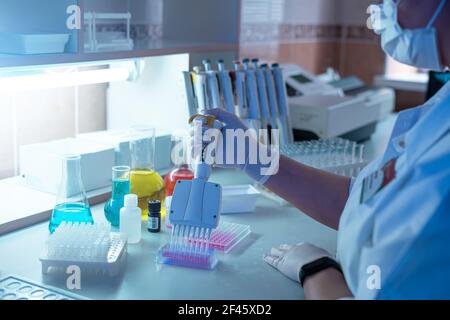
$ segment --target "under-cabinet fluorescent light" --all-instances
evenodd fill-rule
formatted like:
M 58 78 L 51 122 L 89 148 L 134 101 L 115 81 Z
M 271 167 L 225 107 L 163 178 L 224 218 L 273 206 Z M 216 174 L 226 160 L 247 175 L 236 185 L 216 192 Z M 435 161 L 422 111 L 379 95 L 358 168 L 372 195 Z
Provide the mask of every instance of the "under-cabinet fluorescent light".
M 40 90 L 45 89 L 67 87 L 94 84 L 122 81 L 130 79 L 135 71 L 135 65 L 132 61 L 127 63 L 111 64 L 108 68 L 85 70 L 79 70 L 75 67 L 64 71 L 52 69 L 43 69 L 33 73 L 23 73 L 19 75 L 14 75 L 0 76 L 0 92 L 18 92 Z

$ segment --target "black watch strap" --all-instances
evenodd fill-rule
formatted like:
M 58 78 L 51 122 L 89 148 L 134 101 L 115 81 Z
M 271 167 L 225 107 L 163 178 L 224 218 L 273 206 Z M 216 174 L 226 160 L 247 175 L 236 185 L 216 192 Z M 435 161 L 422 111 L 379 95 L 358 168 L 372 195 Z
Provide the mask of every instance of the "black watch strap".
M 326 269 L 331 268 L 333 268 L 337 270 L 342 273 L 342 270 L 339 264 L 334 260 L 328 257 L 323 257 L 321 258 L 316 260 L 303 266 L 300 271 L 299 276 L 300 281 L 302 288 L 303 286 L 306 278 Z

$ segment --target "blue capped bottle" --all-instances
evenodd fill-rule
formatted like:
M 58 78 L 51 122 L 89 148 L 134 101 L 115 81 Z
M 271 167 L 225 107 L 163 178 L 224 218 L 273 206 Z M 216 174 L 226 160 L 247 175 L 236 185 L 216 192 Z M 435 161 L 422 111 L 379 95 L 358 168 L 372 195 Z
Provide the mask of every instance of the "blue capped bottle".
M 78 155 L 64 155 L 62 161 L 62 174 L 61 181 L 55 206 L 53 210 L 49 225 L 50 232 L 53 233 L 62 222 L 85 223 L 94 223 L 93 219 L 82 180 L 81 171 L 81 157 Z

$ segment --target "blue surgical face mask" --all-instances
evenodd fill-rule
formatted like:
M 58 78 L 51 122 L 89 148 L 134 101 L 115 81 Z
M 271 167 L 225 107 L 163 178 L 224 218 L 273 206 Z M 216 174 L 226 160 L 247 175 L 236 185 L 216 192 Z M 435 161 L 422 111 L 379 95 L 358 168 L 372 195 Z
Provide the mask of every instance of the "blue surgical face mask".
M 397 2 L 390 0 L 385 0 L 383 4 L 373 5 L 370 6 L 371 21 L 372 27 L 377 34 L 381 35 L 381 44 L 384 51 L 394 59 L 400 62 L 411 66 L 438 71 L 443 69 L 439 54 L 436 31 L 434 24 L 445 5 L 448 0 L 442 0 L 439 6 L 428 24 L 425 28 L 415 29 L 403 29 L 399 24 L 397 18 L 398 6 L 401 0 Z

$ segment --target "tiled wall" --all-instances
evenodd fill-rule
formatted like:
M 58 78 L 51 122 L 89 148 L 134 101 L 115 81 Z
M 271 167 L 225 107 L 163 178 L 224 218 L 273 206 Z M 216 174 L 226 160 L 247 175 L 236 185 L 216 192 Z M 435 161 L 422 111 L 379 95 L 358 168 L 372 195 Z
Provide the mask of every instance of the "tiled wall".
M 366 9 L 373 0 L 242 0 L 243 8 L 242 12 L 240 57 L 257 57 L 268 60 L 274 60 L 284 63 L 296 63 L 315 73 L 323 73 L 327 67 L 333 67 L 343 75 L 356 75 L 371 84 L 374 75 L 384 73 L 385 63 L 385 56 L 379 45 L 379 39 L 366 26 L 367 17 Z M 273 7 L 278 14 L 273 14 Z
M 49 89 L 41 91 L 7 94 L 0 95 L 0 179 L 12 176 L 17 174 L 18 148 L 21 145 L 36 143 L 65 138 L 74 137 L 77 133 L 81 133 L 106 129 L 106 84 L 76 87 Z

